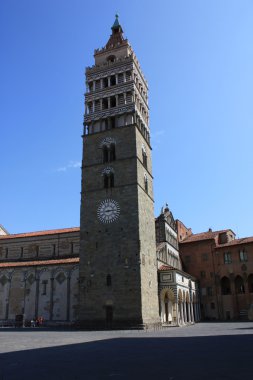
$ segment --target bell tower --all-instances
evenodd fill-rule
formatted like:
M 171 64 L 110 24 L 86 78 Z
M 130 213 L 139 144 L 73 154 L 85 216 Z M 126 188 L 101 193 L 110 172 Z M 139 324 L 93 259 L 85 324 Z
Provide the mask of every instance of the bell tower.
M 127 39 L 124 38 L 117 14 L 110 37 L 104 48 L 95 50 L 95 65 L 86 69 L 86 85 L 83 148 L 80 235 L 80 310 L 79 317 L 81 325 L 90 328 L 143 326 L 159 322 L 155 226 L 153 203 L 153 183 L 149 123 L 148 86 L 136 57 Z

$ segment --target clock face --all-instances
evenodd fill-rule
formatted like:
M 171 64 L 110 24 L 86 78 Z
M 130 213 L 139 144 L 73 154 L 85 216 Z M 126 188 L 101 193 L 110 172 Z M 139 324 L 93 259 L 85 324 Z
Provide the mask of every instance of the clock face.
M 97 211 L 98 219 L 103 223 L 110 223 L 115 221 L 119 216 L 120 212 L 120 208 L 118 202 L 115 201 L 111 199 L 107 199 L 103 201 L 102 201 L 99 206 Z

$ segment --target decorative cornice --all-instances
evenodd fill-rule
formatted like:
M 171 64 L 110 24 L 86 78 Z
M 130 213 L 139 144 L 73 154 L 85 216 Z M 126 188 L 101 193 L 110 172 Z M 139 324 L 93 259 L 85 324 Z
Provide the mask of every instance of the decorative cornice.
M 134 88 L 134 82 L 132 81 L 127 81 L 129 82 L 124 82 L 124 83 L 109 87 L 85 94 L 85 100 L 86 102 L 96 100 L 102 99 L 102 98 L 116 95 L 133 90 Z
M 105 110 L 94 112 L 88 115 L 85 115 L 84 118 L 84 122 L 87 123 L 104 118 L 117 115 L 127 113 L 136 111 L 135 110 L 135 105 L 136 104 L 132 103 L 129 105 L 115 107 Z
M 121 60 L 120 58 L 118 61 L 112 63 L 108 62 L 102 65 L 97 66 L 95 65 L 91 67 L 87 67 L 86 70 L 86 75 L 87 79 L 91 79 L 92 81 L 93 77 L 99 76 L 98 77 L 98 78 L 104 76 L 104 74 L 105 70 L 110 71 L 120 70 L 125 71 L 124 66 L 128 68 L 125 70 L 128 70 L 129 65 L 132 69 L 133 68 L 133 64 L 134 60 L 133 60 L 132 55 Z

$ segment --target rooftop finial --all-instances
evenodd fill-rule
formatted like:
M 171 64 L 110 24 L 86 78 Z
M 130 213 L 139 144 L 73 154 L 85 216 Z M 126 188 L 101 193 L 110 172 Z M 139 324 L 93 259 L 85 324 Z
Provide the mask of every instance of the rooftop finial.
M 113 25 L 111 29 L 114 30 L 119 28 L 120 26 L 119 21 L 118 20 L 119 16 L 116 12 L 115 16 L 115 20 Z

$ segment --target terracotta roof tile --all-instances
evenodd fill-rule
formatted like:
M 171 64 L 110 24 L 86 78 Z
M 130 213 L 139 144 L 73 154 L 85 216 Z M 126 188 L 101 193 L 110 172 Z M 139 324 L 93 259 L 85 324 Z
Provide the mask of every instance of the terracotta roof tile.
M 76 257 L 74 258 L 57 259 L 45 260 L 28 261 L 12 262 L 0 262 L 0 268 L 8 268 L 17 267 L 36 266 L 55 265 L 62 264 L 66 264 L 79 263 L 79 257 Z
M 59 234 L 74 232 L 79 232 L 81 228 L 77 227 L 73 227 L 71 228 L 58 229 L 52 230 L 48 230 L 32 232 L 16 234 L 12 234 L 0 236 L 0 239 L 11 239 L 29 237 L 44 236 L 48 235 Z
M 227 232 L 232 230 L 229 229 L 225 229 L 227 230 L 211 231 L 195 234 L 193 234 L 182 241 L 180 241 L 180 244 L 186 243 L 193 242 L 201 240 L 205 240 L 214 239 L 221 233 Z
M 232 241 L 225 244 L 221 244 L 216 247 L 216 248 L 220 248 L 229 246 L 238 245 L 242 244 L 253 243 L 253 237 L 244 237 L 246 238 L 236 239 L 232 240 Z
M 160 271 L 175 270 L 177 269 L 173 267 L 168 265 L 161 265 L 161 267 L 157 269 Z

